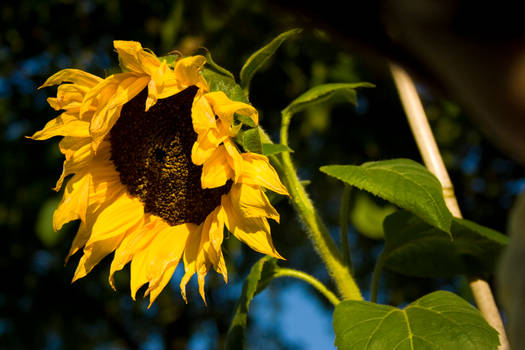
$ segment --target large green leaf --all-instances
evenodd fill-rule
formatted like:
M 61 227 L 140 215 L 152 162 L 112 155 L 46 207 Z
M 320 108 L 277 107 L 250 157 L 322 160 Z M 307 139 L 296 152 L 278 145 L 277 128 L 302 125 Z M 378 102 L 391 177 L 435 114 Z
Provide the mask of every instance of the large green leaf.
M 495 350 L 499 344 L 498 334 L 483 318 L 479 311 L 457 295 L 444 291 L 438 291 L 420 298 L 403 309 L 362 301 L 345 301 L 338 304 L 335 309 L 333 321 L 335 333 L 335 344 L 339 350 L 392 350 L 446 350 L 450 349 L 473 350 Z
M 267 156 L 278 154 L 284 152 L 294 152 L 292 149 L 287 146 L 282 144 L 266 143 L 262 143 L 262 154 L 266 155 Z
M 255 263 L 249 273 L 244 282 L 242 293 L 239 300 L 231 323 L 226 338 L 225 350 L 230 350 L 243 349 L 245 342 L 245 333 L 247 322 L 247 317 L 251 301 L 255 295 L 264 289 L 272 279 L 276 268 L 277 268 L 276 259 L 266 256 Z
M 349 165 L 333 165 L 320 167 L 321 171 L 348 184 L 371 193 L 415 214 L 428 223 L 449 233 L 452 217 L 443 199 L 441 184 L 438 179 L 423 166 L 416 162 L 408 159 L 395 159 L 383 161 L 368 162 L 359 166 Z
M 301 95 L 293 101 L 283 110 L 282 114 L 294 114 L 314 105 L 336 98 L 342 98 L 355 106 L 357 102 L 356 92 L 355 89 L 359 87 L 374 87 L 374 85 L 366 82 L 360 82 L 358 83 L 334 83 L 317 85 Z
M 448 234 L 430 225 L 408 212 L 402 210 L 388 216 L 384 221 L 385 245 L 380 261 L 384 266 L 401 274 L 424 277 L 446 277 L 461 274 L 480 274 L 493 272 L 497 258 L 507 243 L 507 237 L 495 231 L 464 219 L 453 218 L 451 229 L 452 241 Z
M 284 41 L 293 36 L 301 32 L 301 29 L 292 29 L 281 34 L 275 38 L 269 43 L 251 55 L 247 60 L 243 66 L 240 72 L 240 83 L 243 89 L 248 90 L 252 79 L 254 74 L 271 58 Z

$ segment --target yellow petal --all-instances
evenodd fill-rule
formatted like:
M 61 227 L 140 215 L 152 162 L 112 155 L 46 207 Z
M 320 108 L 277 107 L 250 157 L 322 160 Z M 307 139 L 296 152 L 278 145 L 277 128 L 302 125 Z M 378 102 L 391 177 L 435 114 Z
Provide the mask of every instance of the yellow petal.
M 130 273 L 130 285 L 131 295 L 134 301 L 136 299 L 136 293 L 144 284 L 148 282 L 148 279 L 146 275 L 147 261 L 148 256 L 144 250 L 138 252 L 133 258 L 131 262 Z
M 69 258 L 85 245 L 91 233 L 91 227 L 86 223 L 82 221 L 76 234 L 73 241 L 68 254 L 66 258 L 65 259 L 65 263 L 66 265 L 69 259 Z
M 243 159 L 237 148 L 231 139 L 225 139 L 224 142 L 224 146 L 228 154 L 227 161 L 231 168 L 233 169 L 235 175 L 234 177 L 236 183 L 243 172 L 243 168 L 244 164 Z
M 205 94 L 202 98 L 195 98 L 192 107 L 192 119 L 194 131 L 198 134 L 205 133 L 211 128 L 216 128 L 215 114 L 206 98 Z
M 198 87 L 201 92 L 207 92 L 208 88 L 207 84 L 203 76 L 199 72 L 205 64 L 206 60 L 204 56 L 197 55 L 195 56 L 191 56 L 179 59 L 176 63 L 174 69 L 175 74 L 179 80 L 179 83 L 182 88 L 185 88 L 194 85 Z
M 166 269 L 177 265 L 185 249 L 187 240 L 191 232 L 195 230 L 197 226 L 194 224 L 189 223 L 173 226 L 168 226 L 161 230 L 145 249 L 149 257 L 146 272 L 150 289 L 155 287 L 159 284 Z
M 244 217 L 267 217 L 279 222 L 279 214 L 271 204 L 264 192 L 259 186 L 255 186 L 243 184 L 234 184 L 231 189 L 228 195 L 231 196 L 231 201 L 233 205 L 237 206 L 238 211 L 242 212 Z
M 60 84 L 63 82 L 69 82 L 81 85 L 82 86 L 92 87 L 102 80 L 101 78 L 78 69 L 65 69 L 60 71 L 49 77 L 43 85 L 38 89 L 46 87 Z
M 187 240 L 186 246 L 184 252 L 183 258 L 185 273 L 182 278 L 180 283 L 181 295 L 187 304 L 186 290 L 186 286 L 189 281 L 196 271 L 196 262 L 201 240 L 202 229 L 203 225 L 201 223 L 195 230 L 191 232 Z
M 224 92 L 220 91 L 215 91 L 217 92 L 212 92 L 206 95 L 206 97 L 212 106 L 213 110 L 218 117 L 228 126 L 232 125 L 234 113 L 249 117 L 253 120 L 255 124 L 258 124 L 258 113 L 256 109 L 250 105 L 245 103 L 230 100 Z
M 64 224 L 73 220 L 80 219 L 85 222 L 86 220 L 86 214 L 89 196 L 90 182 L 90 177 L 83 174 L 73 176 L 70 180 L 67 185 L 62 199 L 53 215 L 53 227 L 55 231 L 60 230 Z
M 277 173 L 273 167 L 270 164 L 267 157 L 265 156 L 253 153 L 242 153 L 241 155 L 244 161 L 243 164 L 243 171 L 238 181 L 245 184 L 262 186 L 277 193 L 285 195 L 289 195 L 287 190 L 281 182 Z
M 218 147 L 219 141 L 214 135 L 213 128 L 206 133 L 198 135 L 197 139 L 192 147 L 192 162 L 197 165 L 201 165 L 210 158 L 213 153 Z
M 158 296 L 171 279 L 174 272 L 178 265 L 174 265 L 169 267 L 164 271 L 160 281 L 153 287 L 150 286 L 145 292 L 145 296 L 149 295 L 150 296 L 148 308 L 149 309 Z
M 87 170 L 90 163 L 92 161 L 93 155 L 90 142 L 84 142 L 78 144 L 79 148 L 75 150 L 71 149 L 67 150 L 66 159 L 63 164 L 63 170 L 61 175 L 58 180 L 54 189 L 55 191 L 59 191 L 62 185 L 64 178 L 68 175 Z
M 83 277 L 89 273 L 95 265 L 96 265 L 106 256 L 116 249 L 119 244 L 125 235 L 125 232 L 121 232 L 121 233 L 112 237 L 108 239 L 98 241 L 90 245 L 86 245 L 83 250 L 84 254 L 80 260 L 74 275 L 72 282 L 73 282 Z
M 201 184 L 202 188 L 214 188 L 219 187 L 225 185 L 227 181 L 234 176 L 234 172 L 228 163 L 228 154 L 226 151 L 225 147 L 222 145 L 215 149 L 215 150 L 207 161 L 203 165 L 201 177 Z
M 137 73 L 145 73 L 150 75 L 153 70 L 159 66 L 160 62 L 157 57 L 153 54 L 144 50 L 139 42 L 133 41 L 124 41 L 116 40 L 114 42 L 114 46 L 118 54 L 120 63 L 124 68 Z
M 35 132 L 30 138 L 36 140 L 44 140 L 56 136 L 89 137 L 89 123 L 80 120 L 74 116 L 64 112 L 57 117 L 49 121 L 42 130 Z
M 232 197 L 225 195 L 222 198 L 222 206 L 226 214 L 225 217 L 225 222 L 228 229 L 235 237 L 256 251 L 278 258 L 283 259 L 276 250 L 273 244 L 270 234 L 270 228 L 266 218 L 249 218 L 243 217 L 242 212 L 239 212 L 232 203 Z
M 145 222 L 142 226 L 131 232 L 125 237 L 116 250 L 110 269 L 109 283 L 115 290 L 113 278 L 115 272 L 120 270 L 129 262 L 130 262 L 137 253 L 145 248 L 163 228 L 168 225 L 161 219 L 154 216 L 146 215 Z
M 129 195 L 124 189 L 115 200 L 110 203 L 106 203 L 106 206 L 99 213 L 93 226 L 91 236 L 89 240 L 86 244 L 87 247 L 94 243 L 112 238 L 112 237 L 121 235 L 121 233 L 126 232 L 137 224 L 142 218 L 144 214 L 144 207 L 140 200 Z

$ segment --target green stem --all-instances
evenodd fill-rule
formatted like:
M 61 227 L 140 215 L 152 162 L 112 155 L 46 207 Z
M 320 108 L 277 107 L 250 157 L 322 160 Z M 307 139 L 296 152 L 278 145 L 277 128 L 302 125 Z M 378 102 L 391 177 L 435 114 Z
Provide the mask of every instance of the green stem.
M 377 302 L 377 298 L 379 286 L 380 277 L 384 262 L 384 252 L 381 252 L 376 262 L 373 273 L 370 290 L 371 290 L 371 294 L 370 301 L 375 303 Z
M 350 201 L 351 187 L 345 184 L 344 186 L 343 193 L 341 197 L 340 218 L 341 242 L 343 260 L 346 262 L 352 272 L 352 263 L 349 245 L 348 238 L 348 229 L 350 206 Z
M 281 155 L 281 161 L 278 165 L 284 183 L 290 193 L 292 203 L 300 218 L 307 228 L 308 237 L 312 242 L 316 250 L 322 259 L 330 275 L 334 281 L 343 299 L 358 300 L 363 300 L 361 293 L 346 263 L 343 259 L 335 243 L 331 237 L 327 228 L 318 214 L 314 206 L 298 178 L 289 153 L 284 151 Z M 288 127 L 290 123 L 291 115 L 285 112 L 282 119 L 281 136 L 281 143 L 287 146 L 288 140 Z
M 308 283 L 318 290 L 322 294 L 335 306 L 340 302 L 339 298 L 332 292 L 323 284 L 318 280 L 312 276 L 304 272 L 292 269 L 286 268 L 279 268 L 276 272 L 274 276 L 275 278 L 280 277 L 291 277 L 299 279 L 304 281 Z

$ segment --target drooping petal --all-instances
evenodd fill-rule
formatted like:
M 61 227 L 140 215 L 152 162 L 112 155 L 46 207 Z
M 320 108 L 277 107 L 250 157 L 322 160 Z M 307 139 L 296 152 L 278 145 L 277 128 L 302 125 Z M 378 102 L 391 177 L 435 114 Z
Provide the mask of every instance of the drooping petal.
M 130 196 L 124 189 L 119 196 L 112 203 L 106 203 L 106 207 L 100 211 L 92 228 L 92 233 L 90 238 L 86 245 L 87 247 L 98 241 L 103 241 L 119 235 L 137 224 L 144 217 L 144 207 L 140 200 Z
M 103 79 L 96 76 L 78 69 L 64 69 L 50 76 L 44 84 L 39 87 L 39 89 L 46 87 L 60 84 L 64 82 L 68 82 L 78 84 L 82 86 L 93 87 Z
M 243 153 L 241 155 L 244 161 L 243 164 L 243 172 L 239 178 L 239 183 L 262 186 L 277 193 L 285 195 L 289 195 L 287 190 L 281 182 L 278 175 L 275 170 L 270 164 L 267 157 L 256 153 Z
M 84 223 L 86 220 L 86 214 L 89 196 L 89 191 L 92 179 L 84 174 L 74 175 L 67 184 L 63 197 L 53 215 L 53 227 L 55 231 L 60 230 L 64 224 L 73 220 L 81 219 Z
M 215 114 L 206 98 L 206 94 L 202 98 L 195 98 L 193 103 L 192 110 L 192 120 L 194 131 L 198 134 L 206 133 L 211 128 L 216 128 L 216 123 Z
M 66 265 L 69 259 L 69 258 L 85 245 L 91 233 L 91 228 L 87 223 L 82 221 L 76 234 L 73 241 L 68 254 L 65 259 L 65 263 Z
M 187 303 L 186 290 L 186 286 L 190 279 L 196 272 L 196 262 L 199 251 L 201 240 L 202 229 L 203 225 L 201 223 L 195 230 L 191 232 L 187 240 L 186 246 L 184 251 L 183 258 L 185 273 L 182 278 L 180 284 L 181 294 L 185 302 Z
M 227 161 L 230 166 L 233 170 L 235 175 L 234 176 L 235 182 L 237 182 L 242 174 L 244 165 L 243 159 L 237 148 L 234 143 L 231 139 L 225 139 L 224 142 L 224 146 L 228 154 Z
M 255 186 L 243 184 L 234 184 L 231 189 L 229 194 L 232 198 L 231 203 L 236 206 L 238 211 L 242 212 L 243 216 L 252 218 L 259 217 L 267 217 L 279 222 L 279 214 L 271 204 L 264 192 L 259 186 Z
M 153 53 L 145 51 L 140 43 L 135 41 L 127 41 L 115 40 L 113 43 L 119 57 L 120 64 L 126 69 L 136 73 L 151 75 L 153 70 L 155 70 L 160 65 L 160 61 L 158 59 Z
M 56 136 L 88 137 L 90 136 L 89 131 L 89 123 L 79 120 L 77 117 L 64 112 L 54 119 L 48 122 L 43 129 L 34 133 L 30 138 L 36 140 L 44 140 Z
M 231 167 L 228 163 L 228 154 L 226 151 L 225 147 L 222 145 L 216 148 L 210 157 L 203 165 L 201 177 L 201 182 L 202 188 L 214 188 L 222 186 L 226 184 L 227 180 L 233 178 L 234 173 Z
M 199 88 L 199 93 L 204 93 L 208 91 L 208 87 L 205 79 L 199 72 L 202 68 L 206 62 L 205 56 L 195 55 L 197 56 L 191 56 L 179 59 L 176 63 L 174 69 L 175 74 L 182 89 L 194 85 Z
M 222 206 L 226 214 L 224 217 L 227 228 L 235 237 L 255 250 L 262 253 L 278 258 L 283 259 L 276 250 L 273 244 L 270 233 L 270 228 L 266 218 L 262 217 L 248 218 L 243 216 L 242 212 L 238 211 L 237 206 L 233 205 L 231 196 L 223 195 L 222 198 Z
M 144 219 L 145 223 L 135 231 L 129 233 L 122 241 L 119 246 L 115 251 L 115 254 L 110 269 L 109 282 L 113 289 L 115 289 L 113 278 L 115 272 L 121 270 L 125 265 L 131 261 L 136 254 L 144 249 L 155 237 L 158 233 L 168 225 L 161 219 L 154 216 L 149 215 Z
M 234 113 L 237 113 L 241 115 L 250 117 L 256 125 L 258 122 L 258 113 L 256 109 L 252 106 L 248 104 L 242 102 L 234 101 L 230 100 L 224 92 L 220 91 L 216 91 L 207 94 L 206 97 L 212 106 L 215 113 L 226 125 L 230 126 L 232 125 Z

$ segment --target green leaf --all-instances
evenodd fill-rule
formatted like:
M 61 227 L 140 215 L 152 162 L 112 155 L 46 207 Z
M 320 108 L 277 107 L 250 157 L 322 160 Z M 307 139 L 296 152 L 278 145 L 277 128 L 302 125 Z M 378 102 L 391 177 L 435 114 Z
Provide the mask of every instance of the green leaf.
M 225 350 L 243 349 L 245 341 L 245 331 L 247 323 L 247 317 L 251 301 L 255 295 L 262 291 L 266 287 L 273 277 L 275 269 L 277 268 L 276 260 L 268 256 L 265 256 L 256 263 L 253 266 L 249 274 L 245 279 L 241 296 L 239 300 L 231 323 L 226 338 Z
M 383 221 L 386 217 L 396 211 L 396 208 L 387 202 L 386 205 L 381 205 L 375 202 L 370 194 L 360 191 L 355 191 L 357 192 L 354 198 L 352 208 L 350 214 L 350 220 L 359 233 L 360 233 L 367 237 L 374 239 L 384 239 Z
M 374 87 L 374 85 L 366 82 L 360 82 L 358 83 L 334 83 L 318 85 L 305 92 L 293 101 L 283 110 L 282 114 L 295 114 L 307 108 L 326 101 L 336 98 L 342 98 L 355 106 L 357 102 L 356 92 L 355 89 L 359 87 Z
M 262 145 L 262 154 L 266 155 L 266 156 L 278 154 L 284 152 L 294 152 L 292 149 L 287 146 L 282 144 L 264 143 Z
M 498 333 L 484 319 L 478 310 L 457 295 L 444 291 L 438 291 L 420 298 L 403 309 L 364 301 L 356 301 L 350 300 L 339 303 L 335 308 L 333 320 L 335 335 L 335 344 L 338 349 L 365 350 L 377 349 L 416 350 L 443 350 L 447 349 L 476 350 L 495 350 L 499 344 Z
M 449 233 L 452 220 L 452 216 L 447 208 L 443 198 L 441 185 L 438 179 L 423 166 L 418 163 L 408 159 L 395 159 L 391 160 L 364 163 L 360 166 L 346 165 L 334 165 L 320 167 L 321 171 L 348 184 L 369 192 L 413 213 L 431 225 Z
M 254 128 L 251 128 L 247 130 L 238 132 L 235 139 L 246 151 L 261 154 L 263 151 L 263 145 L 261 141 L 261 137 L 258 126 Z
M 268 44 L 263 47 L 251 55 L 247 60 L 242 68 L 240 72 L 240 83 L 243 89 L 248 90 L 252 79 L 254 74 L 271 58 L 284 41 L 293 36 L 301 32 L 301 29 L 293 29 L 288 31 L 281 34 L 275 38 Z
M 460 274 L 476 275 L 493 272 L 497 258 L 507 243 L 507 237 L 495 231 L 464 219 L 453 218 L 451 229 L 452 241 L 448 234 L 426 223 L 411 213 L 401 210 L 389 216 L 384 220 L 385 246 L 381 259 L 384 266 L 400 274 L 423 277 L 448 277 Z

